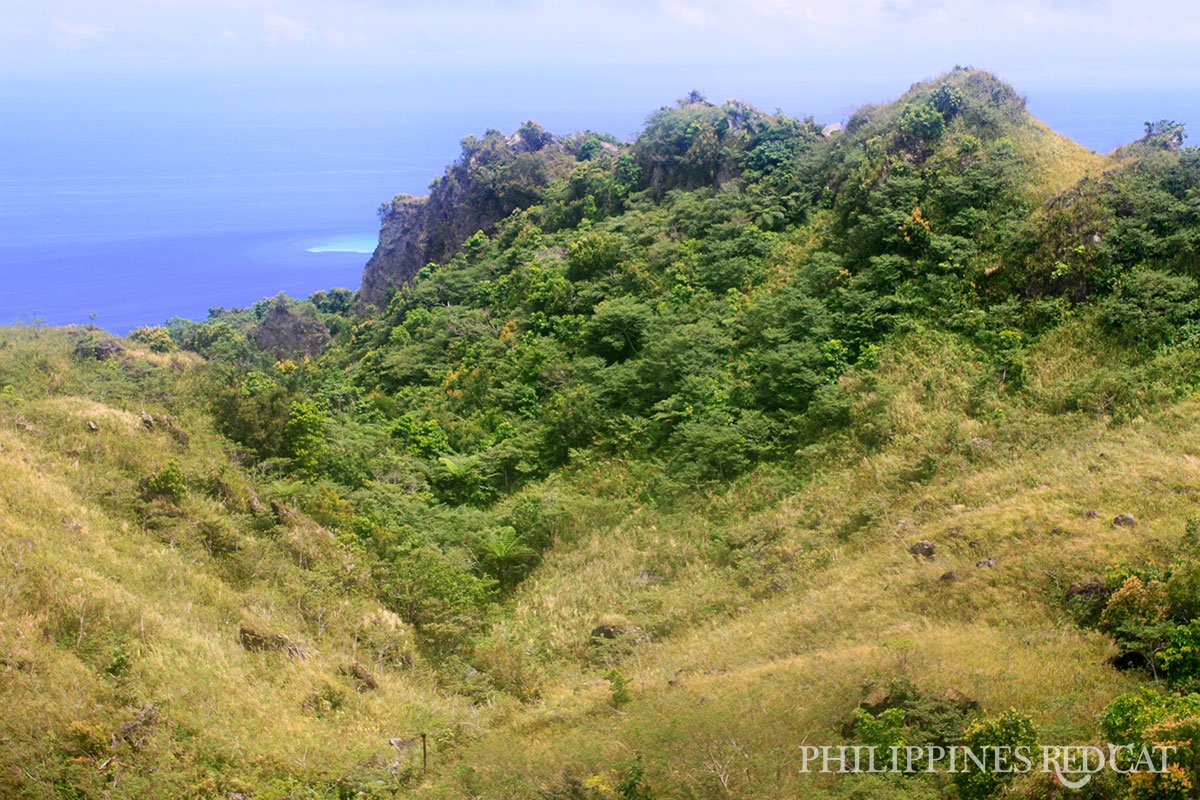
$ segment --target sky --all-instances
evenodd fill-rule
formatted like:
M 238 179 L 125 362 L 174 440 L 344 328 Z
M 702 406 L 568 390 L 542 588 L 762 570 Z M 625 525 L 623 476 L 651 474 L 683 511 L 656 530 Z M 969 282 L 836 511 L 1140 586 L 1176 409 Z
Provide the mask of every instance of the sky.
M 1 0 L 0 75 L 4 81 L 158 75 L 175 77 L 248 71 L 261 75 L 294 71 L 385 76 L 495 70 L 537 81 L 539 71 L 574 72 L 654 70 L 741 74 L 838 71 L 854 81 L 894 73 L 916 78 L 965 62 L 994 69 L 1011 81 L 1032 86 L 1069 81 L 1099 87 L 1142 85 L 1149 81 L 1196 88 L 1200 78 L 1200 4 L 1168 0 L 748 0 L 595 0 L 591 2 L 516 0 L 509 2 L 426 0 L 81 0 Z
M 891 99 L 913 83 L 960 64 L 992 69 L 1025 93 L 1139 91 L 1200 94 L 1200 5 L 1172 0 L 779 0 L 594 0 L 588 3 L 559 0 L 107 0 L 0 0 L 0 102 L 37 101 L 52 105 L 59 91 L 73 102 L 114 104 L 147 110 L 195 98 L 197 113 L 218 113 L 235 119 L 241 104 L 257 113 L 276 102 L 284 114 L 300 106 L 317 112 L 384 100 L 435 113 L 467 109 L 550 114 L 572 122 L 572 111 L 597 110 L 645 114 L 696 87 L 719 101 L 733 96 L 798 115 L 844 116 L 859 103 Z

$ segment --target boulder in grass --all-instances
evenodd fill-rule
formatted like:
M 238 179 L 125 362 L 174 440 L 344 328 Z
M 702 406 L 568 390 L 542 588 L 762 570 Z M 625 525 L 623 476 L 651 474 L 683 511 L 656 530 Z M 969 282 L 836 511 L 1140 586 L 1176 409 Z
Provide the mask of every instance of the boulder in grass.
M 935 557 L 936 547 L 931 541 L 922 540 L 915 543 L 908 548 L 908 552 L 916 558 L 924 558 L 930 561 Z
M 283 651 L 296 658 L 304 658 L 304 651 L 296 642 L 281 634 L 259 630 L 247 624 L 241 624 L 239 631 L 239 641 L 246 650 L 253 652 L 260 652 Z

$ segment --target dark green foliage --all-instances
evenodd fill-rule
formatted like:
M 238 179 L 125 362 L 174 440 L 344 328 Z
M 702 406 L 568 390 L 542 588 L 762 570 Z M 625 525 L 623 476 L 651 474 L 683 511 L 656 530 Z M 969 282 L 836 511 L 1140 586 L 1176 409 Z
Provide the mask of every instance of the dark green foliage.
M 897 680 L 889 684 L 882 700 L 875 702 L 864 701 L 864 706 L 855 709 L 843 730 L 853 742 L 885 748 L 895 745 L 934 746 L 946 747 L 960 742 L 969 714 L 977 707 L 975 702 L 958 694 L 942 696 L 923 692 L 907 680 Z
M 1175 686 L 1188 689 L 1200 688 L 1200 563 L 1188 556 L 1174 561 L 1165 568 L 1149 567 L 1133 574 L 1117 573 L 1108 581 L 1113 590 L 1104 603 L 1098 622 L 1099 628 L 1113 636 L 1122 653 L 1117 663 L 1145 668 L 1154 676 L 1164 678 Z
M 584 326 L 583 333 L 590 351 L 611 363 L 619 363 L 631 357 L 641 349 L 654 318 L 653 311 L 647 305 L 629 297 L 603 301 L 595 308 L 591 317 Z
M 236 385 L 229 385 L 217 390 L 211 402 L 215 417 L 223 432 L 235 441 L 248 447 L 262 459 L 284 455 L 283 445 L 285 428 L 291 413 L 291 399 L 287 388 L 265 373 L 254 371 L 244 375 Z
M 1155 270 L 1137 270 L 1120 281 L 1112 295 L 1101 304 L 1101 319 L 1106 328 L 1132 344 L 1152 347 L 1177 337 L 1186 324 L 1194 320 L 1200 312 L 1200 299 L 1196 280 L 1185 275 L 1177 275 Z
M 966 104 L 966 99 L 962 91 L 951 83 L 941 83 L 933 92 L 930 99 L 930 105 L 946 120 L 952 119 L 962 108 Z

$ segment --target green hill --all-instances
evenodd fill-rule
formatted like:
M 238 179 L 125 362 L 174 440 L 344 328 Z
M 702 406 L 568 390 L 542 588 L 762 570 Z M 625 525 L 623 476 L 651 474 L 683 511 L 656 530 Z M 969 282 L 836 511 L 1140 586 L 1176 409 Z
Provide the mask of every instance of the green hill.
M 1200 541 L 1197 369 L 1200 364 L 1200 157 L 1166 121 L 1109 158 L 1088 152 L 1031 118 L 1013 89 L 987 73 L 961 68 L 853 115 L 843 131 L 694 94 L 654 113 L 632 143 L 588 133 L 558 138 L 533 124 L 464 141 L 462 156 L 423 198 L 400 197 L 381 209 L 383 233 L 359 294 L 339 289 L 136 331 L 123 341 L 92 329 L 8 328 L 0 336 L 0 795 L 19 797 L 502 797 L 521 798 L 1060 797 L 1049 774 L 991 784 L 989 776 L 802 774 L 802 744 L 996 744 L 1004 730 L 1048 744 L 1185 740 L 1198 717 Z M 1195 750 L 1187 746 L 1176 775 L 1096 778 L 1087 797 L 1190 797 Z

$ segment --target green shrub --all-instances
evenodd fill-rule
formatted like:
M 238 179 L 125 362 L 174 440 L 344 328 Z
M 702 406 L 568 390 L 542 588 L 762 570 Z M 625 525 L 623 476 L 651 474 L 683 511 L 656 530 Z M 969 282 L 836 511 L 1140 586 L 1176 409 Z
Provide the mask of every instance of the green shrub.
M 1113 294 L 1100 304 L 1101 321 L 1104 327 L 1132 345 L 1152 347 L 1170 341 L 1177 336 L 1181 328 L 1200 314 L 1200 303 L 1197 299 L 1198 283 L 1191 277 L 1150 269 L 1142 269 L 1134 272 L 1119 282 Z
M 569 245 L 567 249 L 567 277 L 573 281 L 577 281 L 597 278 L 614 269 L 619 265 L 623 252 L 623 245 L 621 239 L 613 234 L 593 232 L 585 234 Z
M 137 343 L 144 345 L 153 352 L 164 353 L 173 351 L 178 348 L 168 329 L 163 326 L 137 327 L 129 333 L 129 339 Z
M 882 700 L 866 708 L 857 708 L 842 729 L 854 741 L 885 748 L 896 744 L 949 746 L 958 742 L 962 736 L 967 715 L 977 705 L 974 701 L 956 693 L 940 695 L 923 692 L 907 679 L 891 681 Z
M 412 414 L 404 414 L 393 422 L 390 429 L 391 437 L 419 458 L 432 459 L 450 451 L 449 443 L 445 432 L 436 420 L 418 421 Z
M 611 363 L 622 362 L 634 355 L 643 345 L 654 317 L 652 309 L 629 296 L 604 301 L 597 305 L 592 316 L 585 325 L 584 334 L 592 352 Z
M 627 678 L 618 671 L 614 669 L 608 672 L 605 677 L 609 684 L 610 693 L 609 702 L 614 708 L 619 708 L 631 702 L 632 696 L 629 691 L 628 686 L 629 682 Z
M 391 562 L 380 567 L 381 596 L 387 606 L 415 628 L 422 641 L 436 653 L 446 654 L 458 651 L 466 646 L 468 637 L 481 629 L 484 621 L 483 613 L 494 596 L 494 580 L 474 574 L 466 558 L 453 558 L 430 544 L 410 551 L 397 553 Z
M 148 498 L 164 498 L 176 503 L 182 500 L 187 490 L 185 478 L 179 463 L 174 459 L 168 459 L 161 468 L 147 479 L 145 483 L 145 493 Z
M 981 756 L 985 764 L 993 765 L 998 748 L 1009 748 L 1004 753 L 1012 753 L 1014 748 L 1023 747 L 1033 751 L 1037 749 L 1037 733 L 1030 719 L 1011 709 L 998 716 L 981 720 L 970 725 L 964 733 L 962 744 Z M 1013 779 L 1014 773 L 990 769 L 981 771 L 973 762 L 968 760 L 962 771 L 955 774 L 953 781 L 962 800 L 982 800 L 991 796 Z
M 1168 757 L 1171 768 L 1169 773 L 1157 775 L 1145 772 L 1131 774 L 1128 780 L 1129 798 L 1166 798 L 1191 797 L 1190 788 L 1200 776 L 1200 694 L 1164 694 L 1148 687 L 1137 692 L 1125 694 L 1114 699 L 1099 716 L 1100 727 L 1109 742 L 1132 746 L 1135 750 L 1158 745 L 1171 745 L 1175 748 Z M 1124 752 L 1118 765 L 1122 768 L 1131 767 L 1129 753 Z
M 293 402 L 283 432 L 285 453 L 292 459 L 295 466 L 301 473 L 310 476 L 315 474 L 317 465 L 325 450 L 326 434 L 329 421 L 320 404 L 314 401 L 307 400 Z
M 902 747 L 907 744 L 904 728 L 906 714 L 902 708 L 891 708 L 881 711 L 877 716 L 860 708 L 854 710 L 853 736 L 854 740 L 864 745 L 884 750 L 894 747 Z
M 908 105 L 903 111 L 898 122 L 898 131 L 914 143 L 930 144 L 934 142 L 941 137 L 945 124 L 945 118 L 939 110 L 931 105 Z
M 965 103 L 965 97 L 960 89 L 950 83 L 942 83 L 931 94 L 930 105 L 948 120 L 956 115 Z
M 1200 619 L 1194 619 L 1185 625 L 1177 625 L 1170 628 L 1165 633 L 1163 646 L 1154 654 L 1157 671 L 1174 684 L 1181 684 L 1200 678 Z

